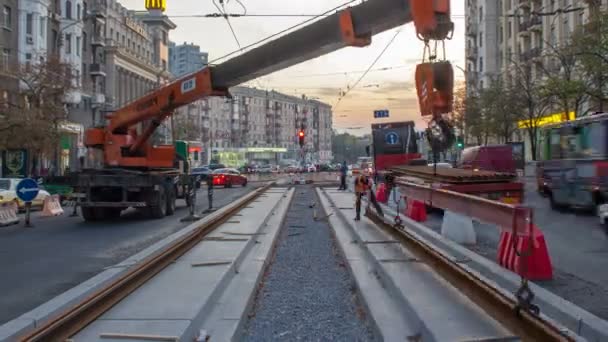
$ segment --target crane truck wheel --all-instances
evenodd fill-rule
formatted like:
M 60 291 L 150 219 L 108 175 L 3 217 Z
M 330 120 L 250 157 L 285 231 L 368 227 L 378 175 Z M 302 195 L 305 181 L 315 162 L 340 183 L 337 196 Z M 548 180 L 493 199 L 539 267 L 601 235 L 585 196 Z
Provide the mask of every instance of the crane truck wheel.
M 165 186 L 160 186 L 158 192 L 151 191 L 149 194 L 149 199 L 156 195 L 156 201 L 150 201 L 154 203 L 150 205 L 148 209 L 149 213 L 149 216 L 155 219 L 160 219 L 166 216 L 167 212 L 167 192 Z
M 176 205 L 176 191 L 172 184 L 168 184 L 167 187 L 167 196 L 166 211 L 166 215 L 169 216 L 173 215 L 175 213 Z
M 85 221 L 91 222 L 99 220 L 99 217 L 95 214 L 97 213 L 94 207 L 81 207 L 81 212 L 82 216 Z

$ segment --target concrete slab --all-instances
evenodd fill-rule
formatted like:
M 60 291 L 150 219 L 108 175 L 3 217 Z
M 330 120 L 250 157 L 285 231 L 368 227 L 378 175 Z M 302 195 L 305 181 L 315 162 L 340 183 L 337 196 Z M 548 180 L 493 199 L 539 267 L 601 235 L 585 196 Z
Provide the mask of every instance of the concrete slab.
M 462 267 L 494 287 L 507 297 L 514 299 L 513 295 L 520 285 L 520 277 L 512 272 L 503 268 L 497 264 L 454 242 L 444 238 L 439 234 L 419 223 L 413 221 L 403 215 L 400 215 L 408 232 L 427 244 L 443 255 L 454 260 L 469 260 Z M 533 283 L 529 284 L 535 295 L 535 304 L 539 305 L 543 317 L 558 326 L 563 333 L 573 337 L 577 340 L 598 341 L 608 340 L 608 322 L 588 312 L 568 301 Z M 385 220 L 390 223 L 397 212 L 383 205 L 385 212 Z
M 169 337 L 172 336 L 180 337 L 190 324 L 190 320 L 147 320 L 143 321 L 139 320 L 97 320 L 89 325 L 86 329 L 80 332 L 71 339 L 75 342 L 91 342 L 95 341 L 112 342 L 125 342 L 124 338 L 101 338 L 101 334 L 129 334 L 138 335 L 161 336 Z M 143 339 L 127 339 L 130 341 L 150 341 Z
M 408 260 L 414 256 L 398 245 L 392 244 L 363 244 L 373 261 L 375 269 L 385 285 L 385 289 L 391 293 L 394 301 L 405 303 L 401 309 L 409 308 L 407 315 L 410 320 L 419 321 L 423 328 L 419 328 L 419 334 L 438 341 L 482 338 L 487 336 L 506 337 L 511 334 L 497 322 L 479 310 L 474 303 L 436 275 L 433 270 L 426 265 L 416 262 L 378 262 L 385 259 L 400 260 Z M 380 241 L 386 241 L 393 240 L 390 236 L 376 227 L 372 222 L 366 219 L 356 222 L 346 219 L 348 214 L 340 211 L 339 215 L 352 230 L 355 236 L 363 240 L 363 236 Z M 349 200 L 346 196 L 339 194 L 327 194 L 336 207 L 341 207 Z
M 473 224 L 473 220 L 469 217 L 450 211 L 445 210 L 443 220 L 441 227 L 441 235 L 446 238 L 460 244 L 476 244 L 476 233 Z
M 255 277 L 247 277 L 249 270 L 261 273 L 263 262 L 255 260 L 256 267 L 245 269 L 241 264 L 246 256 L 259 245 L 253 236 L 239 241 L 204 240 L 179 259 L 107 312 L 98 320 L 105 330 L 112 329 L 127 333 L 151 335 L 151 331 L 146 330 L 148 325 L 157 322 L 179 322 L 180 324 L 166 326 L 154 333 L 165 336 L 176 336 L 184 340 L 192 340 L 201 328 L 201 323 L 231 285 L 235 279 L 240 279 L 242 284 L 247 284 L 252 290 L 256 287 Z M 285 201 L 283 197 L 287 190 L 282 193 L 267 194 L 263 201 L 250 204 L 251 208 L 247 208 L 239 211 L 239 219 L 228 222 L 217 228 L 213 235 L 224 235 L 223 232 L 246 229 L 256 232 L 265 230 L 269 227 L 268 223 L 274 220 L 281 220 L 281 215 L 275 215 L 278 209 Z M 99 331 L 98 326 L 90 325 L 79 335 L 88 337 Z M 248 297 L 244 291 L 231 293 L 230 299 L 235 300 Z M 226 311 L 227 317 L 236 317 L 239 313 L 235 311 Z M 192 263 L 207 263 L 214 263 L 193 268 Z M 129 322 L 141 322 L 134 325 Z
M 361 297 L 373 323 L 374 329 L 380 340 L 391 341 L 403 341 L 422 333 L 422 324 L 418 318 L 405 312 L 399 301 L 395 300 L 394 294 L 386 290 L 381 278 L 377 275 L 375 263 L 370 259 L 364 244 L 352 242 L 360 240 L 339 215 L 332 215 L 328 219 L 345 258 L 348 262 L 348 266 L 355 279 Z M 321 190 L 317 189 L 322 204 L 328 214 L 332 210 L 331 203 Z
M 221 341 L 235 340 L 241 334 L 241 330 L 244 319 L 253 302 L 254 295 L 269 259 L 282 225 L 286 218 L 286 214 L 294 194 L 294 190 L 290 190 L 286 199 L 282 200 L 274 210 L 267 223 L 262 230 L 265 234 L 257 237 L 257 242 L 247 254 L 239 268 L 239 273 L 235 275 L 220 297 L 207 312 L 201 323 L 200 328 L 208 332 L 212 340 Z

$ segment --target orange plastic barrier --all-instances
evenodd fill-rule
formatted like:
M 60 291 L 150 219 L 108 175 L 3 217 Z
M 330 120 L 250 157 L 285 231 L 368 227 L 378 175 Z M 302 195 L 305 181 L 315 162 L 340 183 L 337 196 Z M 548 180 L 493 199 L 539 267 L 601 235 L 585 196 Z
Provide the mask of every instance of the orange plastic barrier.
M 387 188 L 385 183 L 380 183 L 377 188 L 376 195 L 376 200 L 379 202 L 384 203 L 388 203 Z
M 43 207 L 42 216 L 48 217 L 51 216 L 57 216 L 61 215 L 65 212 L 64 211 L 61 206 L 59 195 L 53 195 L 45 197 L 43 204 Z
M 420 201 L 414 200 L 407 198 L 407 206 L 405 210 L 405 215 L 415 221 L 419 222 L 423 222 L 427 220 L 427 216 L 425 203 Z
M 0 205 L 0 226 L 6 226 L 15 224 L 19 223 L 19 219 L 17 215 L 18 210 L 18 206 L 14 201 L 9 203 L 4 203 Z
M 530 230 L 520 235 L 514 236 L 513 232 L 504 230 L 501 234 L 498 249 L 497 260 L 500 265 L 514 272 L 531 280 L 551 280 L 553 275 L 552 269 L 552 265 L 543 232 L 531 223 Z M 532 239 L 529 238 L 532 233 Z

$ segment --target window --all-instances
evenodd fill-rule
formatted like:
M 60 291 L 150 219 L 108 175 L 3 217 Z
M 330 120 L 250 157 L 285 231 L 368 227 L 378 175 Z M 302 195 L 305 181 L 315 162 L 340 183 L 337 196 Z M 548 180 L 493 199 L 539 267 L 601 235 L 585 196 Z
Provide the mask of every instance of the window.
M 55 13 L 60 15 L 61 13 L 61 2 L 60 0 L 56 0 L 54 1 Z
M 81 55 L 81 37 L 76 37 L 76 55 L 79 56 Z
M 65 17 L 68 19 L 72 19 L 72 4 L 70 0 L 67 0 L 66 3 L 65 7 L 66 9 Z
M 479 47 L 483 47 L 483 32 L 480 32 L 479 35 Z
M 66 52 L 67 54 L 71 54 L 72 50 L 71 39 L 72 41 L 72 35 L 70 34 L 66 34 L 65 36 L 65 40 Z
M 76 10 L 76 14 L 77 20 L 80 20 L 81 18 L 81 5 L 79 4 L 77 4 Z
M 483 72 L 483 57 L 480 57 L 479 60 L 479 71 L 480 73 Z
M 479 7 L 479 22 L 482 22 L 483 20 L 483 6 Z
M 504 28 L 501 26 L 500 25 L 499 32 L 499 43 L 503 43 L 504 37 Z
M 165 44 L 166 46 L 167 42 L 167 33 L 166 31 L 162 31 L 162 40 L 163 44 Z
M 512 36 L 512 24 L 510 20 L 508 23 L 507 31 L 508 37 L 509 38 L 513 37 Z
M 87 3 L 83 1 L 82 8 L 82 15 L 83 19 L 86 19 L 87 13 L 88 15 L 87 10 Z
M 54 29 L 52 31 L 52 43 L 53 41 L 52 48 L 52 52 L 55 53 L 57 52 L 58 35 L 58 31 Z
M 87 36 L 86 32 L 83 32 L 82 41 L 82 51 L 85 52 L 86 52 L 87 48 Z
M 40 30 L 39 28 L 41 38 L 43 38 L 45 37 L 46 23 L 46 18 L 42 17 L 40 19 Z
M 7 6 L 4 6 L 3 8 L 3 12 L 2 25 L 4 28 L 8 28 L 8 29 L 12 28 L 12 12 L 11 7 Z
M 7 70 L 9 65 L 10 55 L 10 49 L 5 49 L 7 48 L 3 49 L 1 59 L 1 66 L 2 70 Z
M 26 18 L 26 34 L 28 35 L 32 35 L 33 31 L 33 14 L 31 13 L 27 13 Z

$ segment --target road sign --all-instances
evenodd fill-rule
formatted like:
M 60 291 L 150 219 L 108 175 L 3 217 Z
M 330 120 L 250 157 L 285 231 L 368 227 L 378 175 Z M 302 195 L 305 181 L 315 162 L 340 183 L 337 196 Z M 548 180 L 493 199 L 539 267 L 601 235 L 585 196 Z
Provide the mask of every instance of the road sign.
M 386 110 L 375 110 L 374 113 L 374 118 L 388 118 L 389 116 L 389 110 L 385 109 Z
M 18 183 L 16 187 L 16 191 L 18 198 L 25 202 L 30 202 L 38 195 L 39 191 L 38 183 L 34 180 L 29 178 L 25 178 Z

